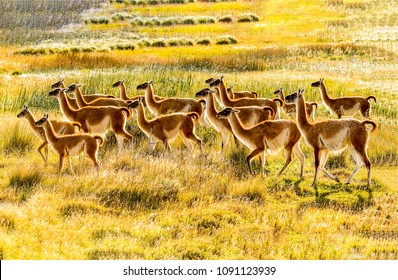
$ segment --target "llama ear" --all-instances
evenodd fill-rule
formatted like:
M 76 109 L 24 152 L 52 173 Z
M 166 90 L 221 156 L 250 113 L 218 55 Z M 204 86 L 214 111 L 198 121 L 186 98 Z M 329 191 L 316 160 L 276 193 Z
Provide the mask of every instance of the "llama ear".
M 324 81 L 324 77 L 321 77 L 320 80 L 322 83 Z
M 153 80 L 152 79 L 149 83 L 151 86 L 153 84 Z
M 59 82 L 63 83 L 64 82 L 64 78 L 61 78 Z
M 143 99 L 143 97 L 141 96 L 138 97 L 138 102 L 141 103 Z
M 229 89 L 231 89 L 235 86 L 231 85 L 230 84 Z
M 28 106 L 26 105 L 24 105 L 24 109 L 27 110 L 28 108 Z
M 123 83 L 125 82 L 125 81 L 124 79 L 119 82 Z
M 278 90 L 283 91 L 284 89 L 284 87 L 280 87 L 280 89 Z
M 224 76 L 222 75 L 220 79 L 222 82 L 224 80 Z
M 76 87 L 81 87 L 83 85 L 81 84 L 76 84 Z

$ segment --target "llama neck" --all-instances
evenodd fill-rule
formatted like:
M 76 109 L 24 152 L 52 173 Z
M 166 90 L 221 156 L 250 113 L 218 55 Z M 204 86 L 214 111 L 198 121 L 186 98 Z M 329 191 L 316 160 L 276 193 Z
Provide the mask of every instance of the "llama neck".
M 79 87 L 77 87 L 75 91 L 74 91 L 77 103 L 78 103 L 79 107 L 81 107 L 81 108 L 86 106 L 89 105 L 84 98 L 82 93 Z
M 209 93 L 206 102 L 206 111 L 207 115 L 213 119 L 216 119 L 216 114 L 218 113 L 216 109 L 216 106 L 213 93 Z
M 142 103 L 141 102 L 138 106 L 137 111 L 137 123 L 138 125 L 143 131 L 150 132 L 151 130 L 150 124 L 146 117 L 144 112 L 144 108 Z
M 126 93 L 126 88 L 124 84 L 125 83 L 121 83 L 119 87 L 120 91 L 120 95 L 121 99 L 125 100 L 129 100 L 129 99 Z
M 306 105 L 303 96 L 299 96 L 296 105 L 296 111 L 297 109 L 296 117 L 297 123 L 300 130 L 305 131 L 309 130 L 312 126 L 313 125 L 309 123 L 306 111 Z
M 232 89 L 231 87 L 231 89 L 227 89 L 227 92 L 228 96 L 231 100 L 236 98 L 234 98 L 234 93 Z
M 216 93 L 215 92 L 215 97 L 219 104 L 222 103 L 221 98 L 220 88 L 219 87 L 215 87 Z
M 285 97 L 283 91 L 279 91 L 278 96 L 283 102 L 282 108 L 283 107 L 287 106 L 286 105 L 285 101 Z
M 332 100 L 328 95 L 327 90 L 323 82 L 321 82 L 320 85 L 320 91 L 322 99 L 326 104 L 327 105 L 331 104 Z
M 149 85 L 147 89 L 145 91 L 145 100 L 149 109 L 154 112 L 157 113 L 157 103 L 154 97 L 153 90 L 153 89 L 152 85 Z
M 35 121 L 33 116 L 31 112 L 29 111 L 27 111 L 27 115 L 25 117 L 27 120 L 30 126 L 35 130 L 39 129 L 38 128 L 38 127 L 35 126 Z
M 285 98 L 284 93 L 283 91 L 280 91 L 279 94 L 278 93 L 280 100 L 281 98 L 283 102 L 285 102 Z
M 31 112 L 28 109 L 27 114 L 25 117 L 26 118 L 28 122 L 31 127 L 39 137 L 43 139 L 45 136 L 44 129 L 41 127 L 36 127 L 35 124 L 35 120 Z
M 45 124 L 44 129 L 47 141 L 51 143 L 57 142 L 58 138 L 55 133 L 52 126 L 51 122 L 48 119 Z
M 237 113 L 232 112 L 228 118 L 229 122 L 230 122 L 233 133 L 238 137 L 240 137 L 241 135 L 245 136 L 243 135 L 247 134 L 247 130 L 243 127 L 236 114 Z
M 227 90 L 224 81 L 221 81 L 219 88 L 220 92 L 220 96 L 221 102 L 222 102 L 224 106 L 231 106 L 234 104 L 230 104 L 233 102 L 232 101 L 229 97 L 227 93 Z
M 60 108 L 64 116 L 68 119 L 72 121 L 76 121 L 75 120 L 76 113 L 77 111 L 71 108 L 68 102 L 66 93 L 62 92 L 61 92 L 58 98 L 59 104 L 60 104 Z

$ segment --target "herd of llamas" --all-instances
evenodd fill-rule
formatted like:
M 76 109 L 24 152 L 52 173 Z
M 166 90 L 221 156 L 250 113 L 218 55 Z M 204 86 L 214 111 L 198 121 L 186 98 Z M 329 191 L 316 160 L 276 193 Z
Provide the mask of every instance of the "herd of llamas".
M 345 183 L 349 184 L 362 165 L 366 165 L 367 173 L 367 187 L 370 192 L 371 178 L 371 163 L 367 155 L 367 146 L 371 132 L 377 129 L 376 123 L 370 119 L 370 100 L 376 101 L 375 96 L 361 97 L 345 97 L 333 98 L 328 95 L 323 78 L 310 85 L 319 89 L 322 101 L 330 112 L 337 115 L 338 119 L 332 119 L 316 122 L 314 115 L 319 104 L 305 102 L 304 89 L 300 89 L 286 97 L 283 88 L 276 90 L 274 99 L 260 98 L 256 91 L 234 91 L 232 87 L 227 87 L 223 77 L 211 78 L 205 81 L 209 86 L 196 93 L 196 98 L 164 97 L 155 95 L 152 81 L 137 85 L 137 90 L 144 91 L 144 95 L 128 97 L 124 81 L 120 80 L 112 86 L 120 89 L 120 99 L 111 95 L 95 94 L 84 94 L 81 89 L 82 85 L 72 84 L 66 87 L 63 79 L 51 86 L 52 90 L 48 95 L 58 100 L 64 120 L 53 120 L 46 114 L 37 122 L 27 106 L 16 116 L 26 118 L 33 130 L 43 142 L 37 150 L 46 163 L 48 159 L 48 145 L 59 155 L 59 176 L 62 170 L 65 158 L 69 171 L 74 174 L 70 157 L 75 157 L 82 153 L 91 160 L 96 168 L 101 167 L 97 157 L 99 148 L 103 145 L 105 140 L 103 136 L 109 129 L 115 134 L 120 152 L 125 140 L 132 142 L 133 137 L 126 129 L 126 124 L 134 115 L 137 119 L 137 125 L 149 139 L 149 148 L 153 150 L 157 142 L 162 142 L 166 150 L 171 150 L 170 141 L 179 135 L 188 149 L 192 149 L 194 144 L 201 148 L 202 141 L 195 132 L 196 125 L 210 124 L 221 136 L 221 149 L 225 149 L 229 138 L 233 138 L 236 143 L 240 142 L 250 150 L 247 160 L 249 171 L 253 175 L 252 160 L 258 155 L 263 175 L 266 153 L 277 154 L 284 150 L 285 162 L 278 175 L 286 169 L 292 160 L 292 152 L 296 155 L 300 162 L 300 178 L 303 177 L 305 157 L 299 146 L 302 137 L 313 151 L 315 172 L 312 185 L 318 197 L 317 182 L 319 170 L 335 181 L 339 182 L 338 178 L 324 168 L 330 152 L 340 151 L 348 147 L 356 165 L 353 172 Z M 362 121 L 352 118 L 341 118 L 354 115 L 359 111 L 366 120 Z M 288 119 L 281 119 L 280 110 L 295 117 L 295 121 Z M 147 119 L 147 112 L 154 114 L 155 118 Z M 218 107 L 225 108 L 219 112 Z

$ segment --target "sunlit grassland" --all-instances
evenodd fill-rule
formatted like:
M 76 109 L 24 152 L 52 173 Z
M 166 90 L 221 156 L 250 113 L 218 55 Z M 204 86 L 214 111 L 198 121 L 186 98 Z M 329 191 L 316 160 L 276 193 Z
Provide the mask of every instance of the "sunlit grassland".
M 83 159 L 75 159 L 73 163 L 78 176 L 74 177 L 66 173 L 59 178 L 55 174 L 56 156 L 51 152 L 49 165 L 44 165 L 36 152 L 28 152 L 22 157 L 0 157 L 0 167 L 6 171 L 0 178 L 2 207 L 1 211 L 2 249 L 4 258 L 11 259 L 228 259 L 391 259 L 397 258 L 396 245 L 396 186 L 390 185 L 389 181 L 398 179 L 394 169 L 374 167 L 374 202 L 368 206 L 364 183 L 366 175 L 362 169 L 352 186 L 337 185 L 323 177 L 320 187 L 322 199 L 315 203 L 312 189 L 309 185 L 313 170 L 307 163 L 305 180 L 298 181 L 298 164 L 295 160 L 283 177 L 275 178 L 278 167 L 281 163 L 280 156 L 270 158 L 267 168 L 270 174 L 263 178 L 259 175 L 250 178 L 244 170 L 244 157 L 236 157 L 231 146 L 224 157 L 214 145 L 207 146 L 202 153 L 197 151 L 189 155 L 176 141 L 177 149 L 169 155 L 160 149 L 153 154 L 147 153 L 143 143 L 117 157 L 114 150 L 101 155 L 103 166 L 99 174 L 87 167 L 90 163 Z M 40 178 L 37 183 L 24 188 L 17 184 L 11 185 L 11 177 L 22 169 L 31 169 L 35 166 Z M 349 175 L 341 168 L 336 168 L 340 175 Z
M 398 259 L 398 136 L 397 44 L 392 31 L 396 28 L 395 1 L 384 6 L 382 1 L 277 1 L 272 0 L 137 6 L 109 3 L 88 16 L 109 16 L 115 12 L 137 13 L 141 16 L 217 16 L 230 14 L 235 18 L 243 13 L 252 12 L 259 16 L 260 22 L 211 24 L 162 27 L 133 27 L 127 22 L 111 22 L 107 25 L 80 25 L 64 30 L 42 34 L 43 40 L 31 35 L 31 41 L 21 42 L 14 37 L 0 46 L 0 114 L 2 118 L 0 129 L 0 259 Z M 246 162 L 247 148 L 236 149 L 231 139 L 225 153 L 221 153 L 221 137 L 209 126 L 198 125 L 197 133 L 203 141 L 203 149 L 188 152 L 179 138 L 174 141 L 171 152 L 166 152 L 160 142 L 153 153 L 148 151 L 148 140 L 135 124 L 135 115 L 126 128 L 134 135 L 133 146 L 127 145 L 119 155 L 114 137 L 108 132 L 105 146 L 100 149 L 99 156 L 102 166 L 97 174 L 90 161 L 82 156 L 72 160 L 76 178 L 66 170 L 58 177 L 58 156 L 50 150 L 49 163 L 45 164 L 36 149 L 42 143 L 32 132 L 25 119 L 17 119 L 16 114 L 27 104 L 37 119 L 47 112 L 51 118 L 61 118 L 57 100 L 48 97 L 51 84 L 64 77 L 66 84 L 81 83 L 84 92 L 119 95 L 118 89 L 111 88 L 114 82 L 125 78 L 128 96 L 141 94 L 135 86 L 153 79 L 155 94 L 163 96 L 194 97 L 196 92 L 207 86 L 204 80 L 222 75 L 235 90 L 255 90 L 263 97 L 272 98 L 275 90 L 283 86 L 287 94 L 304 87 L 306 100 L 319 103 L 315 117 L 317 121 L 334 118 L 321 103 L 319 90 L 309 85 L 323 76 L 331 96 L 376 96 L 378 103 L 372 103 L 372 118 L 378 125 L 378 130 L 370 136 L 368 154 L 373 164 L 372 179 L 372 199 L 366 189 L 366 170 L 362 167 L 350 185 L 335 182 L 320 173 L 318 199 L 311 185 L 314 172 L 312 151 L 302 140 L 300 145 L 306 157 L 304 179 L 299 179 L 299 163 L 296 157 L 281 177 L 277 175 L 284 162 L 283 153 L 268 157 L 264 178 L 259 173 L 259 160 L 254 161 L 255 176 L 250 176 Z M 139 34 L 149 38 L 215 38 L 227 34 L 237 37 L 238 45 L 221 45 L 153 48 L 139 47 L 134 50 L 40 55 L 16 55 L 15 50 L 30 44 L 42 47 L 59 42 L 81 47 L 128 41 Z M 344 183 L 354 169 L 355 163 L 347 151 L 330 157 L 326 167 Z

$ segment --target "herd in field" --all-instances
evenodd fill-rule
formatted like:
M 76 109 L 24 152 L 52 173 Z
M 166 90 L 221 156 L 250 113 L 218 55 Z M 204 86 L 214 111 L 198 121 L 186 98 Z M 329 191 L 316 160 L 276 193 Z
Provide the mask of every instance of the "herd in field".
M 367 155 L 367 145 L 371 133 L 377 129 L 376 123 L 370 119 L 370 100 L 376 101 L 376 97 L 347 97 L 333 98 L 328 95 L 323 78 L 310 85 L 319 88 L 322 101 L 329 111 L 337 115 L 338 119 L 332 119 L 316 122 L 314 115 L 318 104 L 305 102 L 304 89 L 300 89 L 292 94 L 285 96 L 283 87 L 277 90 L 273 99 L 260 98 L 256 91 L 234 91 L 232 87 L 227 88 L 223 77 L 211 78 L 205 81 L 209 86 L 196 93 L 196 98 L 164 97 L 155 95 L 152 81 L 137 85 L 137 90 L 143 91 L 144 95 L 128 97 L 123 79 L 112 85 L 120 90 L 120 98 L 109 95 L 83 93 L 79 84 L 72 84 L 65 88 L 63 79 L 52 85 L 52 91 L 47 95 L 57 99 L 65 121 L 49 119 L 48 114 L 36 121 L 27 105 L 16 117 L 26 118 L 33 130 L 43 141 L 38 150 L 44 161 L 48 160 L 48 144 L 59 156 L 59 174 L 61 173 L 65 158 L 69 169 L 74 174 L 70 159 L 84 152 L 98 169 L 100 164 L 97 158 L 98 150 L 105 140 L 102 136 L 110 129 L 116 136 L 120 153 L 124 140 L 132 141 L 133 137 L 126 129 L 126 124 L 133 116 L 137 118 L 137 124 L 149 139 L 149 147 L 153 150 L 157 142 L 162 142 L 167 150 L 171 150 L 170 143 L 178 134 L 190 151 L 195 143 L 200 149 L 202 142 L 195 131 L 197 125 L 211 125 L 222 137 L 221 149 L 225 149 L 229 138 L 233 138 L 236 144 L 240 142 L 250 150 L 247 160 L 250 173 L 254 173 L 250 162 L 258 155 L 261 165 L 261 171 L 263 175 L 266 153 L 277 154 L 284 150 L 285 162 L 278 175 L 285 170 L 292 160 L 292 152 L 296 155 L 300 162 L 300 178 L 303 177 L 305 157 L 298 144 L 303 137 L 307 145 L 313 149 L 315 161 L 315 173 L 313 183 L 317 196 L 318 192 L 316 187 L 319 170 L 323 171 L 328 177 L 339 182 L 338 178 L 324 168 L 330 152 L 340 151 L 348 147 L 357 167 L 345 183 L 350 182 L 363 164 L 367 170 L 367 185 L 368 191 L 371 183 L 371 163 Z M 362 121 L 352 118 L 341 118 L 355 115 L 358 111 L 368 120 Z M 295 117 L 295 121 L 281 118 L 280 110 Z M 150 119 L 145 115 L 149 112 L 157 116 Z M 219 112 L 218 107 L 225 108 Z M 77 134 L 76 129 L 83 132 Z

